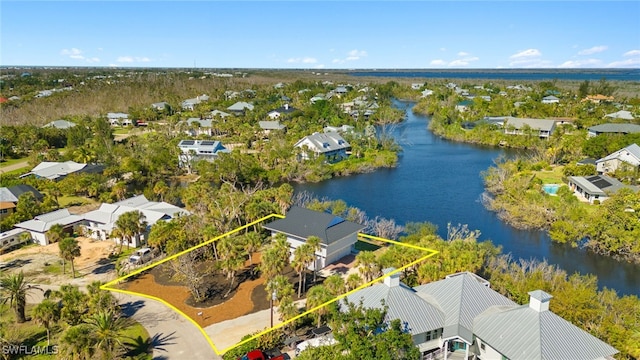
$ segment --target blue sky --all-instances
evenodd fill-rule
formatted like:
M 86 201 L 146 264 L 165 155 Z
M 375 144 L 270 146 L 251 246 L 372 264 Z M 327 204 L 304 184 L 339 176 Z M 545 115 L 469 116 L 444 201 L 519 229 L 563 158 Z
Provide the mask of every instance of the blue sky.
M 373 1 L 255 1 L 68 1 L 25 1 L 1 0 L 0 5 L 0 65 L 158 67 L 194 67 L 225 68 L 337 68 L 341 69 L 428 68 L 580 68 L 591 67 L 640 68 L 640 1 L 493 1 Z

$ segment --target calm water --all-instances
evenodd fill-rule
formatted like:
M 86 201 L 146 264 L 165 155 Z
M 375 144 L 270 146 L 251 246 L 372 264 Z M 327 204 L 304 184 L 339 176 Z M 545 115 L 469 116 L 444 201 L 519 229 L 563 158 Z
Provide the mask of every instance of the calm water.
M 440 78 L 463 79 L 489 79 L 516 80 L 552 80 L 554 79 L 563 80 L 585 81 L 584 80 L 596 81 L 603 78 L 614 81 L 640 81 L 640 69 L 564 69 L 560 70 L 538 69 L 519 70 L 507 69 L 502 70 L 490 69 L 483 70 L 406 70 L 382 70 L 378 71 L 368 70 L 349 72 L 350 75 L 359 76 L 397 77 L 420 78 Z
M 618 293 L 640 295 L 640 267 L 619 262 L 578 249 L 554 243 L 542 231 L 523 231 L 512 228 L 499 220 L 494 213 L 487 211 L 479 201 L 484 189 L 480 173 L 492 165 L 495 158 L 504 154 L 504 150 L 447 141 L 434 136 L 427 128 L 428 118 L 412 114 L 409 108 L 410 103 L 397 102 L 398 107 L 407 108 L 407 120 L 396 128 L 396 138 L 404 149 L 397 168 L 379 170 L 372 173 L 332 179 L 321 183 L 294 185 L 296 191 L 308 190 L 318 196 L 345 200 L 348 204 L 362 209 L 371 217 L 380 216 L 394 219 L 399 223 L 429 221 L 439 226 L 439 235 L 446 237 L 447 223 L 458 224 L 468 224 L 470 229 L 478 229 L 482 232 L 481 240 L 490 240 L 503 247 L 503 252 L 512 254 L 514 258 L 527 258 L 546 259 L 549 263 L 556 264 L 568 272 L 592 273 L 598 276 L 600 286 L 616 289 Z

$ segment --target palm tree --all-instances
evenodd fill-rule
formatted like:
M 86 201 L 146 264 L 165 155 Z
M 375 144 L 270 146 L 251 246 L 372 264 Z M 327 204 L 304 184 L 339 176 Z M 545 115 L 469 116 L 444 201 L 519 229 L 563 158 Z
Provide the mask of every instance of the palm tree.
M 257 232 L 250 232 L 245 235 L 243 244 L 245 252 L 249 255 L 250 265 L 253 265 L 252 260 L 252 253 L 256 252 L 262 243 L 260 236 Z
M 75 275 L 74 258 L 81 256 L 81 250 L 77 240 L 72 237 L 66 237 L 58 243 L 59 249 L 59 254 L 63 261 L 63 275 L 65 272 L 65 261 L 70 261 L 72 269 L 72 275 L 75 279 Z
M 347 278 L 346 281 L 346 285 L 347 291 L 350 291 L 358 287 L 362 283 L 362 279 L 359 275 L 355 273 L 351 273 Z
M 321 240 L 319 237 L 315 236 L 309 236 L 307 239 L 306 244 L 309 244 L 310 246 L 313 250 L 313 274 L 314 278 L 313 279 L 313 283 L 315 284 L 317 280 L 316 273 L 316 266 L 317 262 L 316 253 L 321 250 Z
M 282 234 L 283 233 L 278 233 L 275 237 L 273 243 L 272 241 L 272 246 L 279 255 L 283 262 L 285 267 L 289 264 L 290 254 L 290 245 L 287 239 L 286 235 Z
M 26 304 L 26 298 L 30 290 L 35 289 L 41 290 L 40 288 L 26 283 L 24 278 L 24 274 L 22 271 L 17 274 L 9 274 L 0 278 L 0 290 L 2 294 L 2 298 L 3 302 L 8 302 L 11 308 L 13 308 L 15 313 L 17 323 L 22 323 L 26 322 L 25 308 Z
M 325 303 L 333 299 L 334 298 L 330 291 L 326 287 L 322 285 L 317 285 L 310 288 L 307 294 L 306 307 L 308 311 Z M 328 309 L 325 305 L 324 307 L 317 309 L 318 318 L 317 319 L 317 326 L 320 327 L 321 325 L 322 316 L 328 313 Z
M 164 201 L 164 197 L 167 192 L 168 192 L 169 188 L 163 180 L 160 180 L 154 184 L 153 190 L 154 194 L 160 197 L 160 201 Z
M 48 299 L 44 299 L 40 304 L 33 308 L 32 313 L 32 318 L 37 322 L 45 327 L 47 332 L 47 346 L 51 345 L 50 344 L 50 329 L 55 323 L 59 321 L 60 317 L 60 312 L 59 305 L 55 302 Z
M 50 228 L 46 233 L 46 236 L 49 242 L 50 243 L 54 243 L 58 242 L 63 239 L 64 229 L 63 225 L 59 224 L 53 224 Z
M 126 212 L 119 216 L 115 223 L 115 228 L 116 234 L 120 236 L 120 251 L 122 248 L 122 243 L 126 240 L 127 244 L 127 248 L 129 248 L 132 239 L 141 235 L 146 230 L 147 224 L 144 214 L 137 210 Z
M 104 359 L 114 359 L 113 353 L 118 345 L 122 346 L 122 342 L 121 339 L 123 330 L 129 326 L 129 323 L 126 318 L 123 318 L 114 312 L 108 310 L 106 311 L 100 311 L 91 315 L 87 320 L 87 324 L 89 324 L 92 330 L 93 337 L 96 343 L 96 346 L 102 350 Z
M 337 274 L 333 274 L 324 280 L 323 284 L 332 295 L 337 296 L 343 293 L 345 288 L 345 282 L 341 275 Z
M 68 356 L 71 359 L 86 360 L 93 359 L 96 349 L 96 343 L 91 325 L 85 324 L 80 324 L 69 328 L 68 328 L 60 338 L 61 348 L 61 353 Z
M 271 279 L 278 274 L 282 272 L 285 266 L 282 257 L 279 253 L 277 248 L 269 247 L 263 253 L 260 266 L 260 270 L 262 274 L 267 280 Z
M 292 263 L 293 268 L 297 272 L 299 276 L 298 287 L 298 298 L 302 297 L 301 296 L 302 290 L 302 283 L 303 281 L 302 276 L 305 269 L 307 265 L 302 259 L 303 252 L 304 250 L 303 246 L 307 244 L 303 244 L 294 250 L 294 255 Z
M 372 281 L 374 277 L 375 273 L 376 256 L 373 252 L 369 251 L 361 251 L 356 255 L 355 260 L 356 258 L 355 266 L 357 266 L 360 272 L 364 277 L 366 282 Z

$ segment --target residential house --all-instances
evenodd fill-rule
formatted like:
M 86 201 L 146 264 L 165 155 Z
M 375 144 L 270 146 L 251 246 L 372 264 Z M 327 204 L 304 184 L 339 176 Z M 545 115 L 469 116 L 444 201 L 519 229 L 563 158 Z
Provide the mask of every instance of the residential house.
M 320 238 L 321 249 L 317 251 L 315 264 L 309 268 L 314 269 L 320 269 L 350 254 L 357 240 L 357 233 L 362 230 L 364 226 L 325 212 L 319 212 L 300 207 L 294 206 L 287 211 L 285 218 L 276 220 L 262 226 L 266 229 L 270 230 L 273 236 L 279 233 L 286 235 L 292 258 L 295 249 L 306 242 L 310 236 L 316 236 Z
M 640 146 L 634 143 L 603 158 L 596 161 L 596 168 L 599 174 L 606 174 L 614 172 L 625 165 L 629 167 L 636 168 L 640 168 Z
M 430 96 L 434 93 L 433 90 L 426 89 L 421 92 L 421 97 L 424 98 Z
M 194 107 L 204 101 L 208 101 L 209 100 L 209 96 L 205 94 L 202 95 L 200 95 L 195 98 L 189 99 L 184 100 L 181 104 L 182 109 L 185 110 L 192 111 L 196 108 Z
M 61 119 L 47 123 L 41 127 L 46 128 L 52 127 L 58 129 L 67 129 L 75 126 L 77 125 L 73 122 Z
M 164 102 L 160 102 L 151 104 L 151 108 L 157 111 L 163 111 L 170 106 L 168 103 L 163 101 Z
M 161 220 L 168 221 L 178 216 L 183 216 L 191 214 L 186 210 L 165 202 L 158 202 L 150 201 L 143 195 L 139 195 L 111 204 L 103 203 L 98 209 L 88 212 L 83 215 L 85 230 L 91 237 L 97 240 L 105 240 L 110 239 L 119 244 L 123 239 L 111 235 L 116 226 L 119 216 L 126 212 L 137 211 L 141 212 L 147 225 L 147 230 L 130 240 L 129 246 L 138 247 L 146 243 L 146 240 L 150 227 Z
M 630 111 L 626 110 L 621 110 L 619 111 L 614 113 L 608 114 L 605 115 L 605 118 L 621 119 L 628 120 L 634 120 L 635 118 L 631 113 Z
M 473 101 L 469 100 L 464 100 L 460 102 L 455 106 L 455 110 L 459 112 L 464 112 L 468 111 L 473 104 Z
M 560 101 L 560 99 L 555 96 L 551 95 L 543 97 L 541 102 L 544 104 L 550 104 L 559 103 Z
M 530 292 L 529 304 L 519 305 L 491 289 L 489 282 L 474 274 L 466 272 L 449 275 L 445 279 L 412 288 L 400 283 L 399 274 L 387 268 L 383 282 L 362 289 L 347 296 L 349 302 L 359 303 L 368 308 L 382 308 L 382 300 L 387 308 L 386 320 L 400 319 L 412 336 L 414 343 L 425 358 L 488 359 L 492 360 L 513 359 L 535 360 L 572 358 L 579 359 L 604 359 L 616 354 L 617 350 L 548 310 L 552 296 L 540 290 Z
M 229 116 L 231 116 L 231 114 L 218 110 L 213 110 L 210 115 L 212 119 L 213 118 L 217 118 L 224 119 Z
M 568 177 L 568 181 L 569 189 L 573 191 L 575 196 L 579 199 L 593 204 L 600 203 L 606 200 L 611 196 L 623 188 L 628 188 L 637 191 L 638 187 L 623 184 L 619 181 L 606 175 L 595 175 L 586 177 L 578 176 L 572 176 Z
M 72 173 L 101 173 L 104 169 L 104 165 L 79 163 L 72 161 L 68 161 L 64 162 L 42 162 L 35 167 L 29 172 L 20 176 L 20 178 L 32 175 L 36 176 L 38 178 L 43 178 L 56 181 L 60 180 Z
M 77 228 L 83 224 L 84 219 L 78 215 L 72 214 L 66 209 L 60 209 L 55 211 L 37 216 L 30 220 L 16 224 L 15 227 L 29 232 L 34 241 L 44 246 L 49 244 L 49 237 L 47 233 L 53 225 L 59 224 L 63 227 L 63 231 L 65 234 L 72 235 Z
M 347 152 L 350 148 L 350 144 L 343 139 L 337 132 L 330 132 L 326 133 L 316 133 L 307 136 L 298 141 L 294 146 L 303 149 L 300 155 L 301 160 L 307 160 L 311 158 L 309 152 L 313 153 L 317 156 L 324 155 L 327 162 L 337 162 L 349 156 Z
M 603 134 L 621 134 L 640 133 L 640 125 L 636 124 L 616 123 L 607 123 L 594 126 L 588 128 L 588 137 L 594 137 Z
M 195 137 L 199 135 L 205 135 L 212 136 L 212 119 L 189 118 L 184 122 L 187 128 L 183 131 L 188 135 Z
M 326 133 L 332 132 L 343 133 L 353 133 L 355 129 L 353 126 L 349 125 L 343 125 L 338 127 L 334 126 L 327 126 L 323 128 L 323 132 Z
M 262 130 L 264 135 L 268 135 L 271 131 L 282 130 L 286 129 L 286 126 L 282 124 L 279 121 L 276 120 L 272 121 L 259 121 L 259 126 Z
M 272 110 L 266 114 L 270 119 L 274 120 L 280 118 L 281 116 L 290 114 L 298 110 L 294 107 L 293 107 L 288 104 L 284 104 L 283 106 L 273 110 Z
M 179 166 L 191 168 L 194 162 L 202 160 L 213 161 L 217 158 L 220 153 L 228 153 L 229 151 L 219 141 L 209 140 L 181 140 L 178 146 L 180 148 L 181 152 L 179 156 Z
M 319 93 L 310 98 L 310 103 L 313 104 L 314 104 L 319 101 L 324 101 L 328 100 L 325 94 Z
M 338 86 L 332 91 L 339 96 L 346 94 L 349 91 L 347 87 L 342 85 Z
M 41 201 L 44 197 L 39 191 L 30 185 L 22 184 L 13 186 L 0 188 L 0 219 L 3 219 L 11 214 L 15 212 L 19 199 L 21 195 L 28 192 L 32 193 L 36 201 Z
M 128 119 L 129 114 L 123 113 L 115 113 L 109 112 L 111 113 L 107 113 L 107 118 L 109 122 L 112 126 L 121 126 L 130 125 L 132 121 Z
M 522 135 L 527 134 L 527 130 L 530 130 L 532 135 L 535 135 L 541 138 L 549 138 L 556 126 L 556 121 L 549 119 L 538 119 L 524 118 L 506 117 L 505 119 L 504 130 L 505 134 L 516 135 Z
M 611 102 L 614 100 L 614 96 L 607 96 L 600 94 L 596 94 L 598 95 L 588 95 L 583 99 L 580 101 L 584 102 L 588 101 L 595 104 L 598 104 L 602 102 Z
M 252 104 L 245 102 L 236 102 L 236 103 L 228 107 L 227 110 L 233 113 L 238 114 L 244 114 L 245 110 L 249 110 L 250 111 L 254 109 L 254 107 Z
M 412 89 L 415 90 L 420 90 L 424 85 L 424 83 L 412 83 L 411 86 Z

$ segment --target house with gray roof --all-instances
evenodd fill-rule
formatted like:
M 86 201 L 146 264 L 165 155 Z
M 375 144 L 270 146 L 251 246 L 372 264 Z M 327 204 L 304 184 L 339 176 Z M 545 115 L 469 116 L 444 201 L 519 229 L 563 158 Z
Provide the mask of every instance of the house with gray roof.
M 63 227 L 63 231 L 65 234 L 72 235 L 78 226 L 82 225 L 84 220 L 82 216 L 72 214 L 66 209 L 60 209 L 55 211 L 37 216 L 30 220 L 16 224 L 15 228 L 23 229 L 29 232 L 33 240 L 43 246 L 49 244 L 49 237 L 47 233 L 53 225 L 59 224 Z
M 560 101 L 561 100 L 557 97 L 552 95 L 547 96 L 543 97 L 541 103 L 546 104 L 550 104 L 559 103 Z
M 107 113 L 107 118 L 109 122 L 112 126 L 123 126 L 132 124 L 131 120 L 127 117 L 129 117 L 129 114 L 125 113 L 116 113 L 111 112 Z
M 168 108 L 170 108 L 170 106 L 167 102 L 163 101 L 161 102 L 153 103 L 151 104 L 151 108 L 157 111 L 163 111 Z
M 280 123 L 277 119 L 273 121 L 259 121 L 259 126 L 262 130 L 264 135 L 268 135 L 271 131 L 283 130 L 287 128 L 286 127 L 285 125 Z
M 244 114 L 245 110 L 249 110 L 250 111 L 254 109 L 254 107 L 252 104 L 245 102 L 237 102 L 227 108 L 227 110 L 233 113 L 240 114 Z
M 313 269 L 320 269 L 350 254 L 357 240 L 357 233 L 362 230 L 364 226 L 325 212 L 320 212 L 296 206 L 292 206 L 287 212 L 285 218 L 276 220 L 262 226 L 271 232 L 273 236 L 279 233 L 286 235 L 290 248 L 292 257 L 295 249 L 306 242 L 310 236 L 316 236 L 320 238 L 321 245 L 321 249 L 316 252 L 316 260 Z
M 201 135 L 205 135 L 212 136 L 212 119 L 190 118 L 183 122 L 187 128 L 183 131 L 188 135 L 194 137 Z
M 608 114 L 605 115 L 605 118 L 621 119 L 628 120 L 634 120 L 635 118 L 630 111 L 626 110 L 621 110 L 619 111 L 614 113 Z
M 231 116 L 231 114 L 218 110 L 213 110 L 210 115 L 212 119 L 218 117 L 222 119 L 227 118 L 225 117 Z
M 599 174 L 605 174 L 612 173 L 621 168 L 627 168 L 636 169 L 640 167 L 640 146 L 634 143 L 603 158 L 596 160 L 596 169 Z
M 638 191 L 638 187 L 634 186 L 626 185 L 614 178 L 604 175 L 594 175 L 585 177 L 581 176 L 572 176 L 568 177 L 568 181 L 569 189 L 573 191 L 575 196 L 579 199 L 593 204 L 597 202 L 603 202 L 623 188 L 628 188 L 634 191 Z
M 14 213 L 16 208 L 19 201 L 19 197 L 23 194 L 28 192 L 33 194 L 36 201 L 41 201 L 44 197 L 38 190 L 29 185 L 23 184 L 13 186 L 0 188 L 0 219 L 3 219 L 13 213 Z
M 67 120 L 59 119 L 60 120 L 55 120 L 46 124 L 41 127 L 46 128 L 47 128 L 51 127 L 59 129 L 67 129 L 75 126 L 77 125 L 73 122 Z
M 119 237 L 111 235 L 116 226 L 115 223 L 122 214 L 133 211 L 140 211 L 143 215 L 148 227 L 146 231 L 134 237 L 128 245 L 135 247 L 139 247 L 145 243 L 150 227 L 159 221 L 168 221 L 178 216 L 183 216 L 191 214 L 186 210 L 165 202 L 160 202 L 150 201 L 143 195 L 139 195 L 111 204 L 104 203 L 97 209 L 83 214 L 84 225 L 91 238 L 98 240 L 113 240 L 118 244 L 122 241 Z
M 505 118 L 504 127 L 504 133 L 511 135 L 526 135 L 528 130 L 532 132 L 530 133 L 544 139 L 550 137 L 556 126 L 556 121 L 549 119 L 516 118 L 510 116 Z
M 640 125 L 636 124 L 614 123 L 607 123 L 594 126 L 588 128 L 588 137 L 593 137 L 604 134 L 623 134 L 640 133 Z
M 288 104 L 284 104 L 284 105 L 276 109 L 272 110 L 267 113 L 267 115 L 271 120 L 277 119 L 284 115 L 288 115 L 298 110 L 297 108 L 293 107 Z
M 350 150 L 350 144 L 344 140 L 340 134 L 336 132 L 328 132 L 326 133 L 316 133 L 307 136 L 298 141 L 293 146 L 302 149 L 299 158 L 302 160 L 309 160 L 312 152 L 316 156 L 323 155 L 328 163 L 338 162 L 348 157 L 347 151 Z
M 208 101 L 209 100 L 209 96 L 205 94 L 202 95 L 200 95 L 195 98 L 188 99 L 184 100 L 181 104 L 181 106 L 183 110 L 193 111 L 196 108 L 194 107 L 204 101 Z
M 181 151 L 178 157 L 180 167 L 186 167 L 190 171 L 194 163 L 201 160 L 214 161 L 220 153 L 227 153 L 230 151 L 224 147 L 220 141 L 210 140 L 181 140 L 178 146 Z
M 71 161 L 64 162 L 42 162 L 35 167 L 29 172 L 20 176 L 20 178 L 32 175 L 36 176 L 38 178 L 43 178 L 56 181 L 60 180 L 72 173 L 101 173 L 104 169 L 104 165 L 78 163 Z
M 505 306 L 493 306 L 474 318 L 473 327 L 477 345 L 477 353 L 481 359 L 605 359 L 617 353 L 616 349 L 550 311 L 549 304 L 552 296 L 541 290 L 536 290 L 528 293 L 530 297 L 529 304 Z
M 519 305 L 491 289 L 488 281 L 472 273 L 466 272 L 449 275 L 445 279 L 418 286 L 412 289 L 400 282 L 396 274 L 392 271 L 383 276 L 385 283 L 379 283 L 347 295 L 348 302 L 362 302 L 366 308 L 382 308 L 381 301 L 388 307 L 387 320 L 400 319 L 405 325 L 424 358 L 489 359 L 495 360 L 512 359 L 540 360 L 545 359 L 606 359 L 619 351 L 549 311 L 550 295 L 540 290 L 530 292 L 530 304 Z

